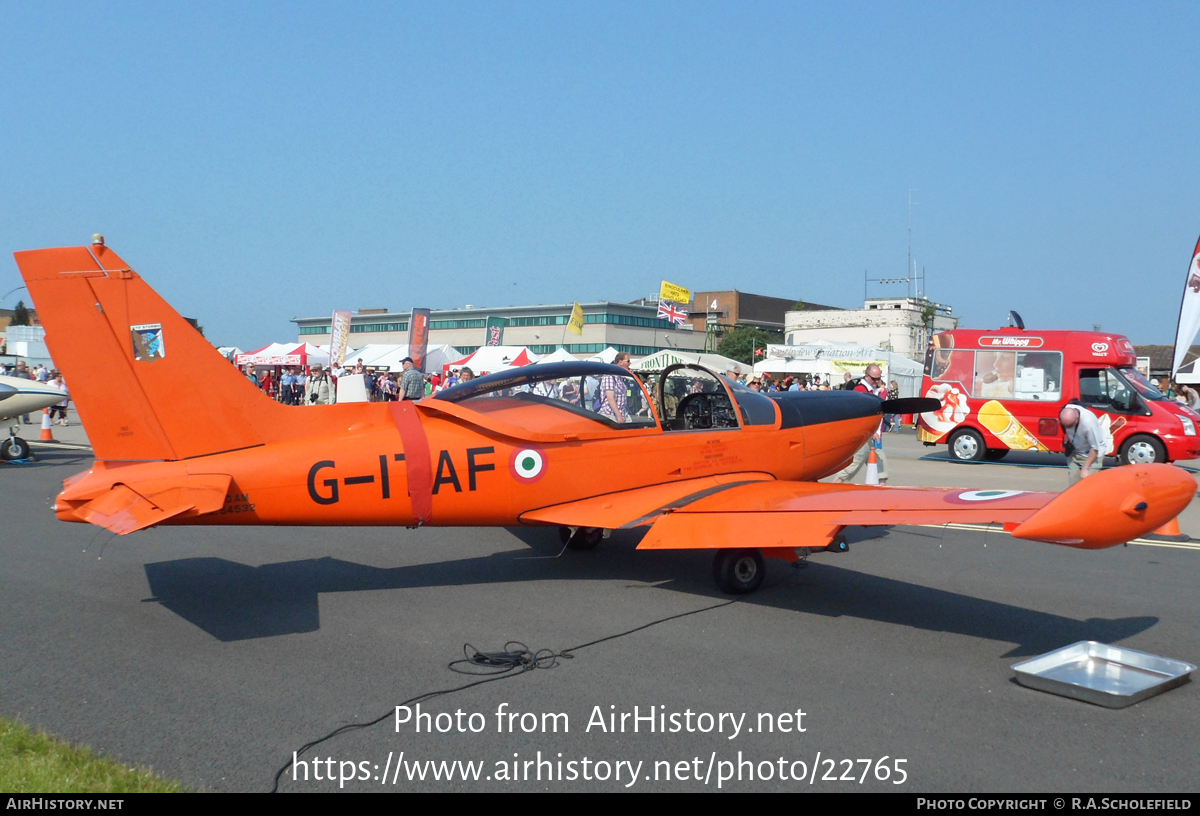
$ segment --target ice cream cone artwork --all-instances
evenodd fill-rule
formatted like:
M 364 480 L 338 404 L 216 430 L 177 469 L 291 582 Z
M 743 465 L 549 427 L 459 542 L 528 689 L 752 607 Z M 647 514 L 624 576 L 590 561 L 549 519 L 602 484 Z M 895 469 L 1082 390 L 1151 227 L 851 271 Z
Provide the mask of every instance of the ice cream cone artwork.
M 970 411 L 967 394 L 954 383 L 937 383 L 929 389 L 924 396 L 941 401 L 941 406 L 937 411 L 920 414 L 918 437 L 921 442 L 940 442 L 948 433 L 965 420 Z
M 1047 451 L 1048 449 L 1013 416 L 1004 405 L 995 400 L 990 400 L 978 409 L 979 421 L 1002 441 L 1010 449 Z

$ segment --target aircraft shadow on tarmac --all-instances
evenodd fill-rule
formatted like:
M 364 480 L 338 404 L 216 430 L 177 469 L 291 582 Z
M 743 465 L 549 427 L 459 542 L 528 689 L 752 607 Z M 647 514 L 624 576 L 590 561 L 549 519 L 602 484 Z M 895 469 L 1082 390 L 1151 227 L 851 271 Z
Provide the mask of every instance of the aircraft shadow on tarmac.
M 320 628 L 318 597 L 320 593 L 441 587 L 481 586 L 549 580 L 627 580 L 710 599 L 724 598 L 710 585 L 709 554 L 695 551 L 633 552 L 638 536 L 618 535 L 594 552 L 568 552 L 561 558 L 531 558 L 528 549 L 503 552 L 483 557 L 390 568 L 368 566 L 333 558 L 284 562 L 254 567 L 219 558 L 193 558 L 144 564 L 149 586 L 158 603 L 219 640 L 234 641 L 316 631 Z M 833 556 L 798 573 L 780 562 L 770 562 L 767 583 L 743 602 L 809 615 L 854 617 L 935 632 L 944 632 L 1015 644 L 1005 657 L 1035 655 L 1081 639 L 1113 643 L 1147 630 L 1159 621 L 1155 616 L 1079 620 L 846 569 L 830 564 Z M 539 555 L 557 552 L 545 530 L 512 530 Z

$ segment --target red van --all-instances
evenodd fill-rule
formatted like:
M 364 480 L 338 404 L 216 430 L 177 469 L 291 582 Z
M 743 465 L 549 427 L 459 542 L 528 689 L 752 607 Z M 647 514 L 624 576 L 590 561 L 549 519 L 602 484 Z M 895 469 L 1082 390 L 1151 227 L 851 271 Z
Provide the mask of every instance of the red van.
M 1121 463 L 1163 462 L 1200 457 L 1200 440 L 1196 430 L 1200 414 L 1166 397 L 1135 368 L 1136 356 L 1131 342 L 1124 336 L 1093 332 L 1040 331 L 1006 328 L 995 330 L 955 330 L 934 335 L 926 355 L 922 394 L 942 401 L 940 411 L 919 415 L 918 438 L 928 445 L 946 442 L 953 457 L 965 461 L 1002 458 L 1010 450 L 1062 451 L 1063 436 L 1058 420 L 1060 408 L 1073 399 L 1095 412 L 1109 438 L 1108 453 L 1117 455 Z

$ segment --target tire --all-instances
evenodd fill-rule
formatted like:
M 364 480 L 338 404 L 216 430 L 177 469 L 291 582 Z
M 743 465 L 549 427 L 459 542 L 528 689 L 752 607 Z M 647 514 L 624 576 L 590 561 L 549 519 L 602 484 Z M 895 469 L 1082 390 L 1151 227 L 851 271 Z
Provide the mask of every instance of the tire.
M 983 460 L 986 450 L 982 435 L 977 431 L 971 428 L 962 428 L 954 432 L 948 441 L 949 450 L 952 458 L 958 461 L 968 461 L 977 462 Z
M 31 448 L 26 441 L 18 437 L 11 437 L 0 443 L 0 458 L 7 461 L 27 459 L 32 456 Z
M 718 588 L 726 594 L 739 595 L 752 592 L 760 586 L 765 576 L 766 571 L 764 558 L 758 549 L 721 549 L 715 556 L 713 567 L 714 579 Z
M 603 528 L 577 528 L 573 537 L 571 533 L 571 528 L 566 526 L 559 526 L 560 539 L 569 550 L 584 551 L 594 549 L 603 539 Z
M 1155 437 L 1145 434 L 1133 435 L 1121 445 L 1118 460 L 1121 464 L 1134 464 L 1165 463 L 1167 459 L 1166 449 L 1162 442 Z
M 985 459 L 989 461 L 998 461 L 1004 458 L 1009 453 L 1009 449 L 986 449 L 984 456 Z

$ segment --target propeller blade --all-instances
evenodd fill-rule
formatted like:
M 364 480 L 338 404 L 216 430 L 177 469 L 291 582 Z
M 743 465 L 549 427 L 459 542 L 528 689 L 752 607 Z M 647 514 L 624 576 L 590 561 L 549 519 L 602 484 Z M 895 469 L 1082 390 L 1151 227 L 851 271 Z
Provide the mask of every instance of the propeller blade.
M 883 401 L 881 405 L 881 413 L 890 414 L 916 414 L 936 411 L 941 408 L 940 400 L 932 398 L 901 398 Z

